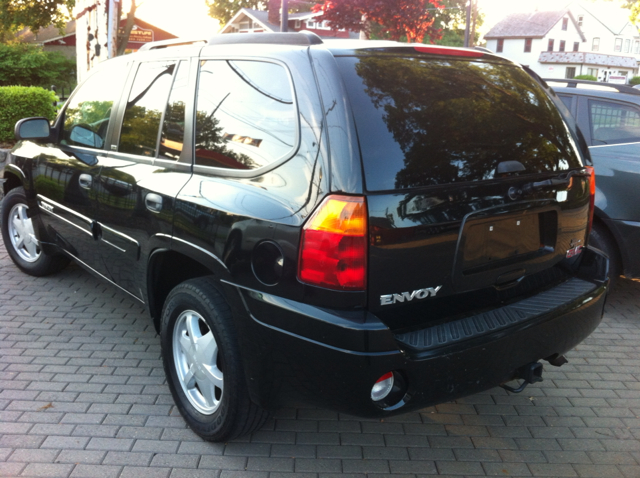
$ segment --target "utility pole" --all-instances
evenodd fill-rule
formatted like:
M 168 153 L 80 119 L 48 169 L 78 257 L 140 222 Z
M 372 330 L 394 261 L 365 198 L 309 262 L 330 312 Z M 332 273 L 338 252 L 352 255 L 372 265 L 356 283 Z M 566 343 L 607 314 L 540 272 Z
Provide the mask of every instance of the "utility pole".
M 288 0 L 282 0 L 281 9 L 281 22 L 280 31 L 283 32 L 288 32 Z
M 471 12 L 471 8 L 472 0 L 468 0 L 467 4 L 466 21 L 465 33 L 464 46 L 466 48 L 468 48 L 470 44 L 470 34 Z

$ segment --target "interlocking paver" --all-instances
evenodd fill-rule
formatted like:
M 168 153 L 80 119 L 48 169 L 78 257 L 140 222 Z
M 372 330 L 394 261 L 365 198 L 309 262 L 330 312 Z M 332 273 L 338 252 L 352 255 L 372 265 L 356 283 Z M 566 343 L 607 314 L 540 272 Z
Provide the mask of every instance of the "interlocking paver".
M 48 476 L 78 478 L 169 477 L 315 478 L 380 477 L 464 476 L 639 477 L 640 469 L 640 282 L 623 280 L 609 298 L 603 323 L 586 342 L 567 354 L 570 362 L 560 369 L 545 366 L 544 381 L 515 396 L 497 388 L 473 396 L 384 420 L 363 419 L 317 408 L 288 408 L 274 413 L 263 429 L 250 436 L 224 444 L 205 443 L 190 430 L 176 411 L 164 377 L 158 338 L 141 305 L 73 265 L 56 276 L 41 278 L 26 277 L 14 267 L 0 247 L 0 476 Z

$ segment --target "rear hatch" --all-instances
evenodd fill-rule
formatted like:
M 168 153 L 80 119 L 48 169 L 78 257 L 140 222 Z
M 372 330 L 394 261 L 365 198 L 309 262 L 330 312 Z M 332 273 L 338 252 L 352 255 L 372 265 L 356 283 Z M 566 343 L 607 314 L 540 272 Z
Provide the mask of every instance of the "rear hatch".
M 351 100 L 360 145 L 366 188 L 370 238 L 368 264 L 368 308 L 396 331 L 408 331 L 474 314 L 538 293 L 569 278 L 567 266 L 585 242 L 589 207 L 589 184 L 573 136 L 544 89 L 518 66 L 496 57 L 460 50 L 445 50 L 445 54 L 431 54 L 406 47 L 395 49 L 359 51 L 335 56 Z

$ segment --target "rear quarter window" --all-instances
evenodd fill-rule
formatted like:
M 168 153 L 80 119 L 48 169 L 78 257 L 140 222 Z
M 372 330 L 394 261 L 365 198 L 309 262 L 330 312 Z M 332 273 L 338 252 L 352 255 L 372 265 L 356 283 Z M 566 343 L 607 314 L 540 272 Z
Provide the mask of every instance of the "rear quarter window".
M 352 104 L 364 166 L 367 189 L 371 191 L 402 189 L 459 182 L 493 180 L 497 165 L 502 161 L 517 160 L 524 165 L 527 173 L 551 172 L 582 166 L 567 127 L 553 103 L 542 88 L 528 75 L 516 66 L 479 61 L 374 55 L 336 57 Z

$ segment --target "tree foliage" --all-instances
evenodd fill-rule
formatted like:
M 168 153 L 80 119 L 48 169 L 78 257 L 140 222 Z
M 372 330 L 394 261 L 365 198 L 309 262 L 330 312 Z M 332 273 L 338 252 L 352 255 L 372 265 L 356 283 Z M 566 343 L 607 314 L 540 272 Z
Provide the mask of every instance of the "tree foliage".
M 42 28 L 53 25 L 62 30 L 70 18 L 71 9 L 75 6 L 75 0 L 0 0 L 0 41 L 4 42 L 12 38 L 14 33 L 23 28 L 28 28 L 35 32 Z
M 640 2 L 637 0 L 625 0 L 623 6 L 631 11 L 630 16 L 630 21 L 636 25 L 640 24 Z
M 386 37 L 393 40 L 405 39 L 410 42 L 422 42 L 426 35 L 433 40 L 440 36 L 440 31 L 433 26 L 436 10 L 443 8 L 440 0 L 323 0 L 325 1 L 314 6 L 313 11 L 323 13 L 323 19 L 328 21 L 333 28 L 343 28 L 355 31 L 364 30 L 366 34 L 371 32 L 372 24 L 380 25 Z
M 245 8 L 262 10 L 266 9 L 267 3 L 259 0 L 207 0 L 206 2 L 209 9 L 209 15 L 213 18 L 219 20 L 221 25 L 226 24 L 241 8 Z
M 434 42 L 437 44 L 451 46 L 463 46 L 464 42 L 466 22 L 467 0 L 440 0 L 443 6 L 442 9 L 434 12 L 435 16 L 434 27 L 442 31 L 442 37 Z M 480 36 L 477 32 L 477 27 L 482 25 L 484 20 L 484 16 L 480 11 L 478 5 L 478 0 L 474 0 L 471 4 L 470 46 L 476 45 Z
M 13 43 L 11 44 L 0 44 L 0 86 L 18 85 L 23 86 L 36 86 L 48 88 L 52 85 L 60 87 L 71 87 L 75 81 L 75 61 L 66 57 L 58 52 L 45 51 L 39 46 L 21 43 Z

